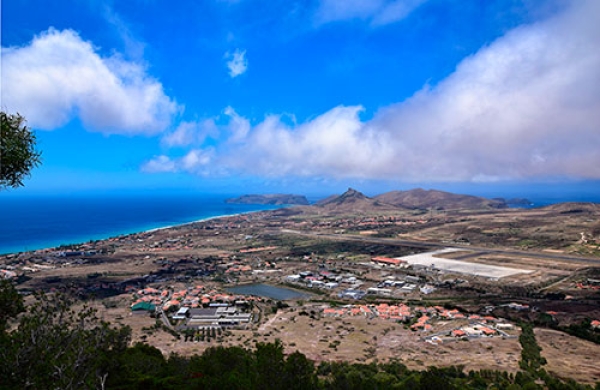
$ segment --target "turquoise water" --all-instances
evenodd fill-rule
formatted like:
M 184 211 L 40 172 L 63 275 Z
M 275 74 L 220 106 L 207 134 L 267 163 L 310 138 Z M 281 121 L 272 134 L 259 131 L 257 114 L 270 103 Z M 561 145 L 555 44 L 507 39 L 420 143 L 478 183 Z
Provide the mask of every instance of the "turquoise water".
M 10 253 L 54 247 L 64 244 L 75 244 L 153 229 L 187 223 L 208 218 L 276 208 L 272 206 L 227 204 L 223 201 L 231 195 L 175 194 L 146 194 L 85 194 L 54 196 L 44 195 L 14 196 L 0 196 L 0 253 Z
M 206 218 L 277 208 L 277 206 L 225 204 L 225 199 L 239 196 L 241 194 L 226 194 L 220 195 L 184 192 L 159 193 L 152 191 L 143 191 L 135 193 L 125 193 L 117 191 L 98 193 L 80 193 L 56 195 L 40 194 L 22 195 L 18 190 L 13 192 L 0 192 L 0 254 L 54 247 L 64 244 L 74 244 L 163 227 L 187 223 Z M 594 183 L 582 188 L 555 188 L 551 191 L 547 188 L 510 189 L 494 188 L 468 192 L 476 195 L 490 197 L 524 197 L 533 202 L 533 207 L 568 201 L 600 202 L 600 183 Z M 326 196 L 312 199 L 317 200 Z

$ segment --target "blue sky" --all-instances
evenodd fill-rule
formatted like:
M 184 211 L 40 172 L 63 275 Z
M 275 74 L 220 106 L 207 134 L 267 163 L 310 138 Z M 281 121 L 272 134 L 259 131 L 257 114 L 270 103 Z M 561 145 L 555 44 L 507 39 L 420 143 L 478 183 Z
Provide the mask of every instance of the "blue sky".
M 600 27 L 600 2 L 593 0 L 504 0 L 492 1 L 436 0 L 218 0 L 169 2 L 154 0 L 108 1 L 16 0 L 2 2 L 2 107 L 9 112 L 21 112 L 36 131 L 44 161 L 20 191 L 48 191 L 164 189 L 190 189 L 215 192 L 272 192 L 329 193 L 351 185 L 371 192 L 420 186 L 454 188 L 540 185 L 579 186 L 595 192 L 600 182 Z

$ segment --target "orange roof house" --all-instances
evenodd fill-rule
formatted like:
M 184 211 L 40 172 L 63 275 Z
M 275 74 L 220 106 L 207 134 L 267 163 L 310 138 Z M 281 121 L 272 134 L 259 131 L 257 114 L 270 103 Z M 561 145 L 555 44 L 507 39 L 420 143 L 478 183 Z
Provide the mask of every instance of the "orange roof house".
M 374 257 L 370 260 L 372 260 L 372 262 L 377 263 L 382 265 L 395 266 L 406 263 L 406 262 L 400 259 L 391 258 L 379 257 Z

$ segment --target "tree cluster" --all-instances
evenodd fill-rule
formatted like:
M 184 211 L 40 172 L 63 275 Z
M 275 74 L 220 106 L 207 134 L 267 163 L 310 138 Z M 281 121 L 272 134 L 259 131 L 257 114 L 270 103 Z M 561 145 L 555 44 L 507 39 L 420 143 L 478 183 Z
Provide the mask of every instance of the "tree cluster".
M 4 280 L 0 285 L 0 389 L 142 389 L 146 390 L 159 389 L 235 389 L 246 390 L 261 389 L 309 390 L 313 389 L 334 390 L 371 389 L 449 390 L 456 389 L 505 389 L 594 390 L 591 386 L 581 385 L 572 380 L 563 381 L 539 368 L 544 364 L 531 325 L 524 325 L 521 343 L 523 347 L 521 366 L 523 370 L 514 374 L 503 371 L 486 370 L 465 372 L 464 367 L 429 367 L 423 371 L 411 370 L 398 361 L 364 364 L 341 362 L 322 362 L 317 366 L 303 354 L 296 351 L 286 356 L 281 342 L 269 343 L 257 343 L 254 349 L 218 346 L 207 349 L 203 354 L 186 357 L 175 354 L 165 357 L 157 348 L 141 343 L 130 346 L 130 329 L 126 327 L 113 327 L 98 318 L 94 310 L 80 304 L 74 306 L 71 298 L 61 294 L 36 294 L 34 303 L 25 310 L 21 297 L 10 282 Z M 600 382 L 594 389 L 600 390 Z
M 534 373 L 547 363 L 545 358 L 541 357 L 541 349 L 537 343 L 533 329 L 533 325 L 528 323 L 522 323 L 520 324 L 522 331 L 519 337 L 519 341 L 522 347 L 520 364 L 520 368 L 526 371 Z
M 118 359 L 127 349 L 130 339 L 130 329 L 126 327 L 111 327 L 109 323 L 100 320 L 93 309 L 84 305 L 73 306 L 74 301 L 64 294 L 48 295 L 40 293 L 34 295 L 35 302 L 24 311 L 23 301 L 9 281 L 1 281 L 0 286 L 0 304 L 3 314 L 0 318 L 0 389 L 87 389 L 104 388 L 109 374 L 117 369 L 116 363 Z
M 41 153 L 36 150 L 36 139 L 35 135 L 25 124 L 25 120 L 20 114 L 10 115 L 1 110 L 0 117 L 0 189 L 11 187 L 15 188 L 23 185 L 23 180 L 30 175 L 30 171 L 35 167 L 39 165 L 41 161 Z

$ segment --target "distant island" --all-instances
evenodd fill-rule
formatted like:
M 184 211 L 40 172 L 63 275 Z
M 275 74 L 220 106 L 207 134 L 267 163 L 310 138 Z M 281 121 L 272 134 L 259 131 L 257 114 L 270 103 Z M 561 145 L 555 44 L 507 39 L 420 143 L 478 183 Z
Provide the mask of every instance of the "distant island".
M 355 388 L 392 388 L 467 389 L 496 388 L 599 389 L 600 320 L 600 203 L 568 202 L 533 208 L 509 208 L 506 201 L 433 190 L 415 189 L 368 196 L 352 188 L 309 205 L 264 207 L 259 211 L 211 218 L 181 225 L 17 254 L 0 255 L 0 280 L 0 300 L 5 303 L 0 320 L 0 343 L 4 358 L 3 388 L 45 388 L 47 382 L 64 389 L 63 383 L 91 383 L 106 378 L 106 388 L 128 388 L 150 383 L 182 383 L 181 388 L 261 388 L 337 389 L 352 381 Z M 230 201 L 272 204 L 308 201 L 299 195 L 247 195 Z M 24 295 L 44 291 L 53 293 L 26 300 Z M 78 370 L 61 370 L 75 366 L 78 359 L 84 361 Z M 289 382 L 276 384 L 275 374 Z M 143 372 L 139 366 L 151 362 Z
M 532 206 L 533 202 L 525 198 L 512 198 L 508 199 L 500 198 L 495 198 L 492 200 L 496 200 L 504 203 L 510 206 Z
M 245 195 L 235 198 L 227 199 L 225 202 L 229 204 L 252 204 L 275 205 L 309 205 L 309 202 L 306 197 L 302 195 L 284 194 L 265 194 L 261 195 L 253 194 L 251 195 Z

